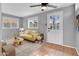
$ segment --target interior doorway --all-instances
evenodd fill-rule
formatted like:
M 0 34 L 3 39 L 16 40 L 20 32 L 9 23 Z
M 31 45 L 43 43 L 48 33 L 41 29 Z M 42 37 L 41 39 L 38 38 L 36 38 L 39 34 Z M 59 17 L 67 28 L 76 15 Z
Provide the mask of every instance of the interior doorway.
M 63 12 L 62 11 L 58 11 L 58 12 L 51 13 L 47 15 L 47 42 L 58 44 L 63 44 Z

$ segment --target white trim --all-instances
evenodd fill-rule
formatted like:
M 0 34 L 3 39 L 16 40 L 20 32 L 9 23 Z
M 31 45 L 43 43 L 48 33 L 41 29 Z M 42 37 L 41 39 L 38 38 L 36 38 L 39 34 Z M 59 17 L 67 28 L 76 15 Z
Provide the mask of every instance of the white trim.
M 52 13 L 47 13 L 47 43 L 48 42 L 59 44 L 63 44 L 63 11 L 58 11 L 55 13 L 56 12 Z M 56 30 L 50 30 L 53 31 L 54 33 L 59 32 L 59 34 L 61 30 L 61 33 L 59 38 L 61 39 L 59 40 L 58 40 L 59 39 L 54 36 L 54 38 L 52 39 L 57 39 L 55 40 L 52 41 L 52 40 L 48 40 L 52 38 L 49 34 L 50 34 L 48 31 L 49 29 L 48 28 L 50 27 L 49 22 L 50 18 L 48 17 L 52 16 L 56 16 L 55 15 L 59 16 L 61 18 L 59 19 L 61 23 L 60 24 L 61 28 L 58 30 L 54 29 Z M 55 35 L 55 34 L 51 34 L 53 35 Z M 58 35 L 57 34 L 57 36 L 58 36 Z M 50 36 L 50 37 L 49 38 L 49 36 Z
M 79 53 L 76 47 L 70 46 L 69 45 L 61 45 L 61 46 L 69 47 L 69 48 L 72 48 L 75 49 L 78 55 L 79 55 Z M 59 44 L 60 45 L 60 44 Z
M 76 49 L 76 47 L 70 46 L 69 45 L 61 45 L 61 46 L 65 46 L 66 47 L 72 48 L 75 49 L 78 55 L 79 55 L 79 53 L 78 50 Z M 60 44 L 59 44 L 60 45 Z
M 66 45 L 62 45 L 64 46 L 75 49 L 78 55 L 79 55 L 79 53 L 76 47 Z
M 65 45 L 61 45 L 64 46 L 75 49 L 78 55 L 79 55 L 79 53 L 76 47 Z
M 28 28 L 31 29 L 38 29 L 38 16 L 34 16 L 36 17 L 32 17 L 27 19 L 28 21 L 27 20 L 28 24 Z M 29 25 L 30 20 L 32 22 L 36 21 L 37 23 L 37 27 L 30 27 L 30 23 Z
M 54 44 L 64 46 L 71 48 L 73 48 L 75 47 L 67 45 L 61 44 L 52 43 Z M 48 43 L 50 43 L 49 41 Z M 47 42 L 47 41 L 46 40 L 46 42 Z
M 62 44 L 64 45 L 61 46 L 65 46 L 71 48 L 75 48 L 72 46 Z
M 56 44 L 59 45 L 71 48 L 76 50 L 76 51 L 79 56 L 79 53 L 76 47 L 71 46 L 67 45 L 62 44 L 64 45 L 60 44 Z M 54 42 L 53 44 L 55 44 Z
M 79 56 L 79 53 L 77 49 L 77 48 L 74 47 L 74 48 L 76 51 Z

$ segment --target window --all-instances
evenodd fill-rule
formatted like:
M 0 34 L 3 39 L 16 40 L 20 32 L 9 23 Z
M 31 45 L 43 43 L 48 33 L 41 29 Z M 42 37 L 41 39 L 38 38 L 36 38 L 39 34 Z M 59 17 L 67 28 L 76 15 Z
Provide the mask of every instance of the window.
M 15 18 L 3 16 L 2 27 L 3 28 L 8 28 L 6 29 L 10 28 L 8 29 L 13 28 L 19 28 L 19 22 L 18 18 Z
M 38 27 L 38 17 L 31 17 L 33 18 L 28 18 L 28 28 L 33 29 L 37 29 Z

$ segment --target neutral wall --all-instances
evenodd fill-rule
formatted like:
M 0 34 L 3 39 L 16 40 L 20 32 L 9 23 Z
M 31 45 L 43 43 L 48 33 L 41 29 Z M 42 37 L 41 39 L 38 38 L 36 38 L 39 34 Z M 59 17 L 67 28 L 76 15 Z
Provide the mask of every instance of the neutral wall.
M 0 41 L 2 38 L 2 34 L 1 23 L 1 2 L 0 4 Z
M 79 52 L 79 31 L 76 31 L 76 47 Z M 79 7 L 77 11 L 76 10 L 76 15 L 79 15 Z
M 19 30 L 18 29 L 23 27 L 23 19 L 19 17 L 8 14 L 2 13 L 2 17 L 7 17 L 18 18 L 19 20 L 19 28 L 9 29 L 2 29 L 2 39 L 5 40 L 12 39 L 10 38 L 14 37 L 14 34 L 17 33 L 18 35 Z
M 0 40 L 2 36 L 1 35 L 1 2 L 0 5 Z M 0 56 L 1 54 L 1 46 L 0 47 Z M 1 45 L 1 42 L 0 44 Z
M 76 43 L 75 42 L 76 46 L 76 47 L 79 52 L 79 32 L 77 30 L 76 34 L 77 34 L 76 38 L 77 36 Z
M 64 9 L 63 8 L 64 16 L 64 23 L 63 21 L 64 27 L 63 25 L 64 29 L 63 27 L 64 33 L 63 31 L 64 37 L 63 39 L 65 40 L 63 41 L 65 45 L 67 45 L 75 47 L 76 39 L 76 32 L 75 23 L 74 23 L 76 19 L 75 18 L 75 5 L 71 5 L 73 6 L 67 7 Z

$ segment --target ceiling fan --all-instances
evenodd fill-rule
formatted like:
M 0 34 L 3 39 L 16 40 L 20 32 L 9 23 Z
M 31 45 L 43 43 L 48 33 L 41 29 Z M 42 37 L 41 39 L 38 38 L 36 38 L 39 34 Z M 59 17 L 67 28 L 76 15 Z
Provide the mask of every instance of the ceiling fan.
M 49 3 L 40 3 L 42 4 L 34 5 L 29 6 L 32 7 L 36 7 L 41 6 L 41 11 L 43 11 L 48 7 L 57 8 L 57 6 L 48 4 Z

